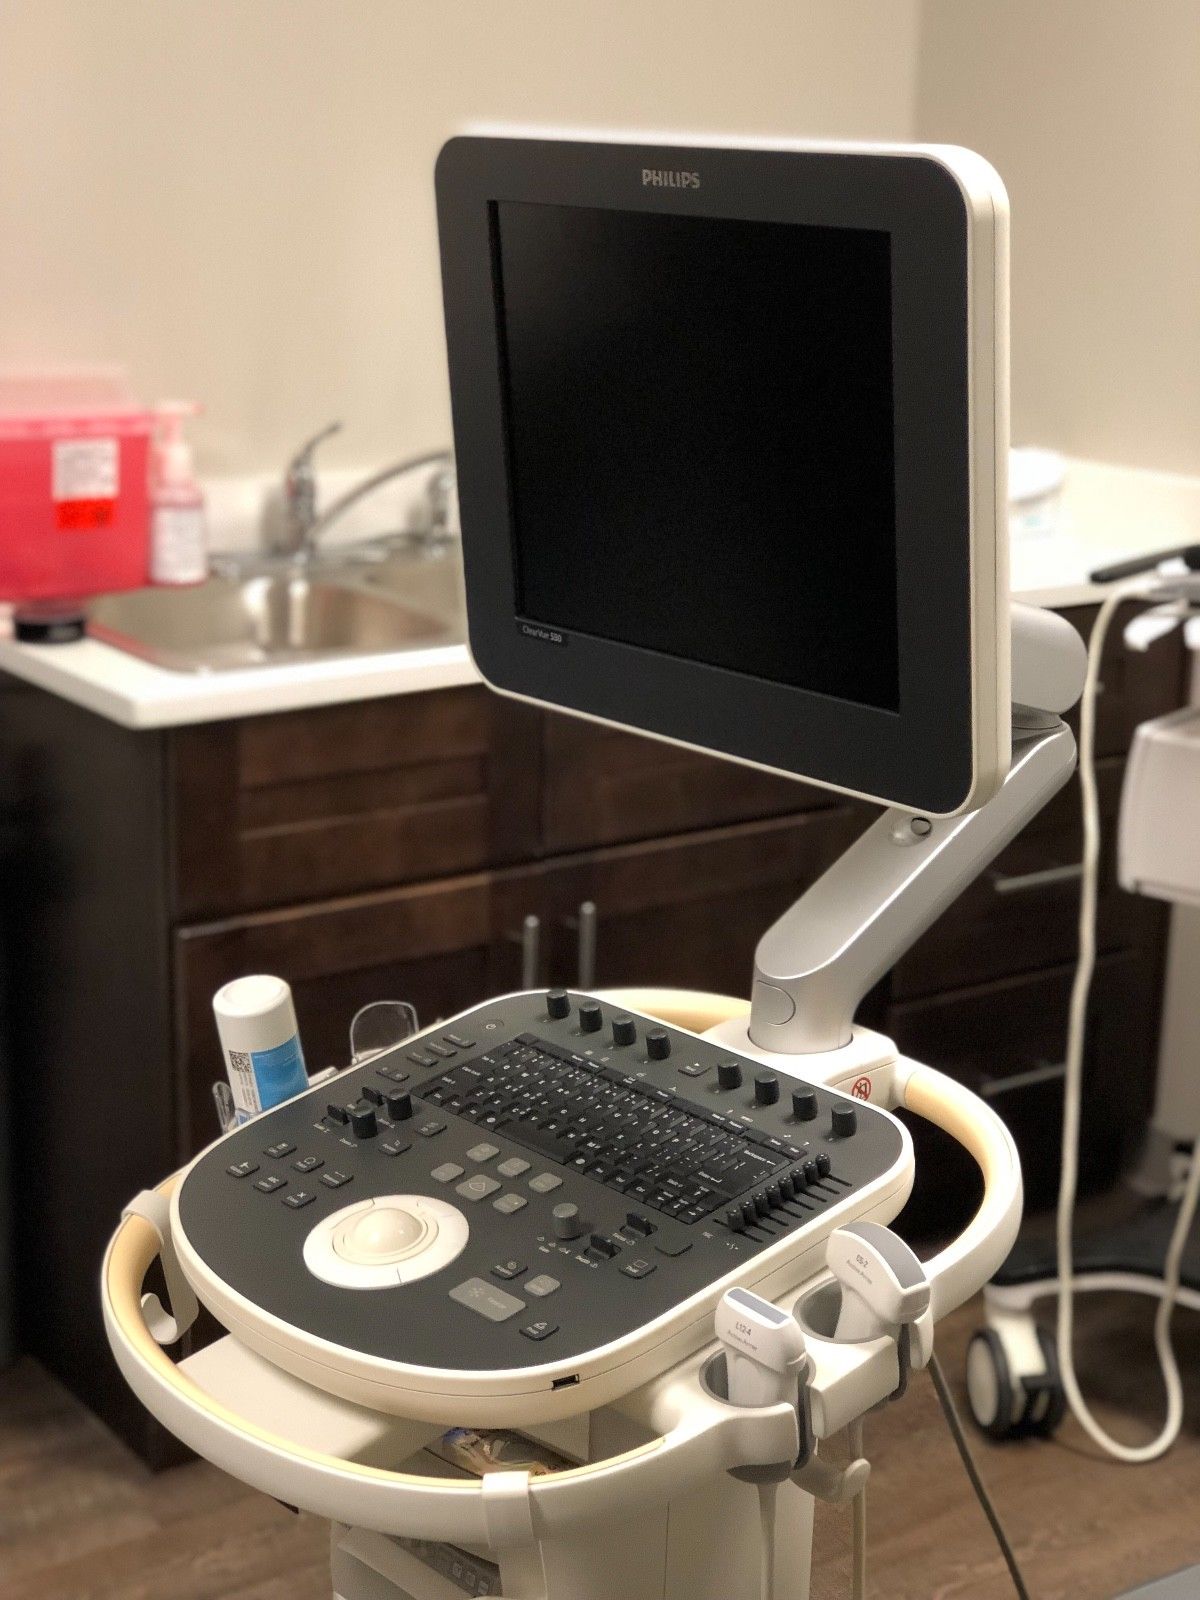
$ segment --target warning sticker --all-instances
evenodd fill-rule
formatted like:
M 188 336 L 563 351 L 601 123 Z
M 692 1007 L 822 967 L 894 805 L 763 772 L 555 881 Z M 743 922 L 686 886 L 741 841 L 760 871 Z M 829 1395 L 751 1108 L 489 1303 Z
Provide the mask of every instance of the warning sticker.
M 116 499 L 119 487 L 119 447 L 116 438 L 57 439 L 53 444 L 52 494 L 55 501 L 94 501 Z

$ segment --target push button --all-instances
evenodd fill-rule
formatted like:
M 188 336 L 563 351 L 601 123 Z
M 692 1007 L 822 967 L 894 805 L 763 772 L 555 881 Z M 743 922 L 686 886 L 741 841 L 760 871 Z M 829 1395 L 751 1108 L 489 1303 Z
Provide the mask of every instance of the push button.
M 379 1147 L 386 1156 L 393 1157 L 400 1155 L 411 1148 L 411 1142 L 401 1139 L 390 1139 L 381 1142 Z
M 525 1302 L 481 1278 L 473 1276 L 449 1290 L 449 1298 L 493 1322 L 505 1321 L 525 1309 Z
M 429 1138 L 438 1135 L 446 1129 L 447 1124 L 437 1119 L 430 1118 L 418 1125 L 416 1131 L 422 1137 Z
M 352 1181 L 352 1175 L 335 1169 L 322 1174 L 320 1182 L 327 1187 L 336 1189 Z
M 292 1209 L 299 1209 L 313 1202 L 316 1198 L 315 1191 L 299 1189 L 294 1191 L 283 1197 L 283 1204 Z
M 438 1061 L 437 1057 L 419 1049 L 407 1052 L 407 1058 L 413 1063 L 426 1068 L 436 1066 Z
M 528 1280 L 524 1287 L 527 1293 L 539 1298 L 551 1295 L 561 1287 L 560 1281 L 548 1274 L 539 1274 Z
M 558 1331 L 558 1326 L 546 1320 L 538 1320 L 523 1326 L 520 1330 L 522 1335 L 534 1341 L 540 1341 L 549 1337 Z
M 501 1185 L 498 1181 L 481 1173 L 472 1176 L 456 1186 L 456 1193 L 465 1199 L 474 1203 L 478 1203 L 500 1189 Z
M 531 1163 L 519 1157 L 512 1157 L 500 1163 L 496 1170 L 504 1178 L 511 1179 L 522 1175 L 530 1169 Z
M 264 1153 L 273 1159 L 282 1159 L 294 1152 L 296 1148 L 294 1144 L 287 1141 L 281 1141 L 267 1148 Z
M 395 1084 L 403 1083 L 411 1077 L 410 1073 L 400 1068 L 392 1066 L 381 1066 L 376 1069 L 379 1076 Z
M 512 1214 L 526 1207 L 529 1203 L 524 1196 L 513 1193 L 507 1193 L 492 1201 L 493 1208 L 504 1214 Z
M 527 1268 L 525 1264 L 515 1259 L 511 1259 L 494 1264 L 491 1269 L 492 1274 L 498 1278 L 508 1281 L 518 1278 L 526 1272 Z
M 311 1155 L 304 1157 L 293 1163 L 293 1170 L 306 1174 L 316 1171 L 324 1165 L 323 1158 Z
M 285 1186 L 287 1180 L 278 1175 L 270 1174 L 256 1180 L 253 1187 L 263 1193 L 272 1193 Z
M 431 1173 L 431 1177 L 437 1182 L 442 1183 L 452 1182 L 463 1176 L 464 1168 L 452 1162 L 446 1162 L 434 1168 Z
M 442 1037 L 446 1043 L 459 1050 L 465 1050 L 473 1048 L 475 1041 L 454 1033 L 448 1033 Z
M 644 1258 L 635 1258 L 622 1265 L 620 1269 L 622 1274 L 634 1279 L 640 1279 L 648 1276 L 656 1270 L 656 1263 Z
M 467 1152 L 467 1157 L 475 1163 L 485 1163 L 500 1153 L 499 1148 L 487 1142 L 474 1145 Z
M 547 1194 L 561 1187 L 563 1180 L 555 1174 L 547 1173 L 541 1173 L 528 1181 L 528 1187 L 533 1191 L 540 1194 Z
M 238 1179 L 248 1176 L 259 1170 L 259 1164 L 251 1160 L 246 1160 L 229 1165 L 226 1169 L 227 1174 Z

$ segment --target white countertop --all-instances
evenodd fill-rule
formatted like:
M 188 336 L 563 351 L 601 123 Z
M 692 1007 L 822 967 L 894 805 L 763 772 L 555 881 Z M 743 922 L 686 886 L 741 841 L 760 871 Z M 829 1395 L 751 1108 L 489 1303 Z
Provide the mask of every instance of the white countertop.
M 170 672 L 91 638 L 67 645 L 37 646 L 0 638 L 0 671 L 58 694 L 130 729 L 190 724 L 448 687 L 479 681 L 465 645 L 312 661 L 213 673 Z M 1087 581 L 1088 570 L 1108 562 L 1159 548 L 1200 541 L 1200 479 L 1073 460 L 1070 464 L 1057 529 L 1053 534 L 1013 538 L 1010 558 L 1012 595 L 1030 603 L 1061 606 L 1094 602 L 1105 592 Z

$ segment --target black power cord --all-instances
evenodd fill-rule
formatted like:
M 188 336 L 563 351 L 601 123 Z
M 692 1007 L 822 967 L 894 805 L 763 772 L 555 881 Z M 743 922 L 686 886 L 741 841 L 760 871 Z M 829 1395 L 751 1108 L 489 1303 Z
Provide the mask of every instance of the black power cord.
M 1006 1564 L 1019 1600 L 1031 1600 L 1016 1554 L 980 1475 L 964 1430 L 960 1414 L 937 1356 L 931 1354 L 928 1370 L 948 1427 L 971 1485 L 989 1523 Z

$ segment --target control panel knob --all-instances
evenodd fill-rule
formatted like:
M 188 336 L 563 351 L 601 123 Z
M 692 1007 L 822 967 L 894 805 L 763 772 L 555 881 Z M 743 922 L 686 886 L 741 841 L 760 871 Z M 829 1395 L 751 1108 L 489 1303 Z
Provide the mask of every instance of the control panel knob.
M 572 1203 L 564 1202 L 553 1207 L 552 1214 L 553 1231 L 556 1237 L 563 1240 L 572 1240 L 580 1236 L 583 1230 L 583 1223 L 578 1206 Z
M 413 1114 L 413 1106 L 411 1094 L 405 1091 L 386 1094 L 385 1102 L 389 1117 L 394 1123 L 410 1119 Z
M 658 1028 L 649 1030 L 646 1035 L 646 1044 L 647 1054 L 650 1059 L 661 1060 L 668 1058 L 671 1052 L 671 1041 L 670 1036 L 664 1029 Z
M 719 1088 L 723 1090 L 731 1090 L 740 1087 L 743 1081 L 743 1073 L 741 1065 L 736 1061 L 723 1061 L 718 1064 L 717 1071 Z
M 613 1043 L 617 1046 L 627 1046 L 635 1043 L 637 1035 L 635 1022 L 633 1018 L 626 1015 L 621 1015 L 613 1018 L 612 1029 Z
M 793 1115 L 799 1121 L 810 1121 L 816 1118 L 818 1111 L 818 1103 L 815 1091 L 809 1088 L 793 1090 L 791 1098 Z
M 838 1104 L 833 1107 L 832 1114 L 832 1133 L 839 1138 L 852 1138 L 857 1131 L 857 1112 L 855 1107 L 851 1105 Z
M 581 1031 L 586 1034 L 599 1031 L 603 1023 L 603 1013 L 600 1005 L 592 1000 L 579 1005 L 579 1020 Z
M 571 1007 L 570 997 L 566 989 L 552 989 L 547 992 L 546 997 L 547 1014 L 551 1019 L 561 1020 L 569 1015 Z
M 773 1072 L 763 1072 L 756 1075 L 754 1087 L 756 1103 L 763 1106 L 775 1104 L 779 1100 L 780 1092 L 779 1080 Z
M 350 1112 L 350 1125 L 356 1138 L 371 1138 L 377 1134 L 378 1128 L 376 1112 L 372 1105 L 355 1105 Z

